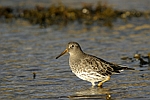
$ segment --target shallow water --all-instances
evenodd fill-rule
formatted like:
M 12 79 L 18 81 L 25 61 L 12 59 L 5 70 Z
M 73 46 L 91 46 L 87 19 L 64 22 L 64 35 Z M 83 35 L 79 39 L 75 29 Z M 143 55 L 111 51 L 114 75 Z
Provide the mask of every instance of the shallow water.
M 20 20 L 10 23 L 0 23 L 0 77 L 0 99 L 10 100 L 12 99 L 37 100 L 62 99 L 66 100 L 73 99 L 87 99 L 91 100 L 96 99 L 103 100 L 107 99 L 108 100 L 136 100 L 134 99 L 143 100 L 150 100 L 150 66 L 146 65 L 142 67 L 139 66 L 139 61 L 129 62 L 123 61 L 119 58 L 126 56 L 132 57 L 137 52 L 143 55 L 147 55 L 150 51 L 150 20 L 145 18 L 133 18 L 125 22 L 119 19 L 112 24 L 114 25 L 112 29 L 105 27 L 94 25 L 88 26 L 80 25 L 75 23 L 64 27 L 52 26 L 45 29 L 38 26 L 31 26 L 28 22 Z M 125 71 L 120 74 L 112 75 L 111 80 L 105 83 L 102 89 L 97 87 L 91 87 L 91 83 L 81 80 L 74 75 L 71 71 L 68 64 L 68 56 L 67 54 L 58 59 L 54 58 L 64 50 L 66 45 L 70 41 L 76 41 L 80 43 L 84 51 L 92 54 L 102 58 L 108 61 L 129 66 L 136 69 L 133 71 Z M 33 73 L 37 74 L 36 75 L 34 80 Z
M 37 26 L 33 26 L 29 24 L 22 25 L 18 22 L 13 24 L 9 24 L 1 23 L 0 36 L 0 69 L 0 99 L 29 99 L 33 100 L 44 99 L 102 99 L 110 99 L 121 100 L 119 99 L 128 100 L 139 99 L 146 100 L 150 99 L 150 73 L 149 75 L 150 68 L 149 64 L 141 68 L 138 61 L 134 62 L 129 62 L 121 61 L 120 57 L 127 56 L 132 57 L 134 53 L 138 52 L 144 55 L 150 52 L 150 41 L 149 43 L 150 35 L 150 20 L 143 18 L 135 18 L 130 20 L 127 24 L 120 20 L 116 21 L 113 28 L 111 29 L 105 27 L 93 26 L 86 28 L 83 25 L 77 26 L 74 24 L 69 25 L 63 28 L 57 28 L 54 26 L 44 29 L 42 29 Z M 55 58 L 58 54 L 64 50 L 66 45 L 70 41 L 76 41 L 80 43 L 84 51 L 92 54 L 107 60 L 113 62 L 129 66 L 129 67 L 137 69 L 133 71 L 125 71 L 117 75 L 113 75 L 110 81 L 106 82 L 103 89 L 101 89 L 96 87 L 92 88 L 91 83 L 78 79 L 71 71 L 68 64 L 68 54 L 56 60 Z M 37 73 L 35 79 L 33 79 L 33 73 Z

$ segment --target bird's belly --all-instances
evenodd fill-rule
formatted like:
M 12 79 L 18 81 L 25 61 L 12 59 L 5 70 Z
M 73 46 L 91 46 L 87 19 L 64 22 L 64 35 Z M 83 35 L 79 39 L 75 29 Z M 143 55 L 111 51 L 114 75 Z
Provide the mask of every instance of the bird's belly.
M 101 75 L 101 74 L 95 71 L 94 71 L 88 67 L 87 68 L 88 65 L 82 63 L 84 62 L 72 63 L 70 62 L 70 67 L 73 73 L 78 77 L 83 80 L 85 80 L 91 82 L 97 82 L 105 80 L 105 78 L 109 77 L 107 76 Z
M 94 72 L 89 72 L 91 73 L 87 72 L 81 72 L 79 73 L 74 73 L 76 76 L 83 80 L 85 80 L 91 82 L 98 82 L 103 80 L 108 76 L 104 76 L 98 73 Z

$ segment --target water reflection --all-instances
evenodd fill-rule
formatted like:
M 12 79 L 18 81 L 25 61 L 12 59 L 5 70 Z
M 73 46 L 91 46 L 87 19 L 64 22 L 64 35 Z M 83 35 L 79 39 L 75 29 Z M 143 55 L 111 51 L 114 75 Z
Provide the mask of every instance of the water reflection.
M 98 99 L 107 100 L 111 100 L 111 93 L 109 89 L 107 88 L 92 87 L 84 89 L 82 89 L 77 91 L 75 95 L 72 95 L 68 97 L 71 99 Z

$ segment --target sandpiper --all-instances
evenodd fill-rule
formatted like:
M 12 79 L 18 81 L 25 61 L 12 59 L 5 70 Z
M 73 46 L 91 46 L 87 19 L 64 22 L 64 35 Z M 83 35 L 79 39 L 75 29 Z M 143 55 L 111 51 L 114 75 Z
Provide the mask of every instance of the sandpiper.
M 114 73 L 120 73 L 121 70 L 134 70 L 133 68 L 123 67 L 123 66 L 108 62 L 102 59 L 92 55 L 84 53 L 81 48 L 79 44 L 76 42 L 69 42 L 66 48 L 61 54 L 56 57 L 57 60 L 60 56 L 61 56 L 68 52 L 70 55 L 69 60 L 69 64 L 72 71 L 76 76 L 83 80 L 84 80 L 88 81 L 92 83 L 92 86 L 95 86 L 95 82 L 99 82 L 98 85 L 100 87 L 102 87 L 102 84 L 107 81 L 110 80 L 111 75 Z

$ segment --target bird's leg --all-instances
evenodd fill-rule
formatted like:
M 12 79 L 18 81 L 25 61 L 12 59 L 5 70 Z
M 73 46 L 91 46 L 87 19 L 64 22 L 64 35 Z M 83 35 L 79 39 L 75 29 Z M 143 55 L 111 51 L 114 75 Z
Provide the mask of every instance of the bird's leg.
M 99 81 L 98 87 L 101 87 L 102 89 L 102 84 L 107 81 L 110 80 L 110 76 L 109 75 L 106 79 L 100 82 Z
M 92 87 L 96 86 L 95 85 L 95 82 L 90 82 L 92 83 Z

